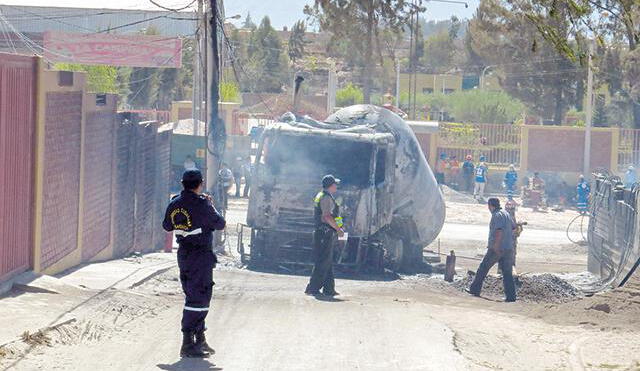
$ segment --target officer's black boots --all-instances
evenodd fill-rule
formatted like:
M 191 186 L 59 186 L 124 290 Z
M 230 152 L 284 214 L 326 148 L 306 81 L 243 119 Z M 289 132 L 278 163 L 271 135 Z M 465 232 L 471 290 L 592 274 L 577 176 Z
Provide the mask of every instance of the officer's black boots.
M 203 352 L 209 353 L 211 355 L 215 354 L 215 350 L 209 346 L 207 342 L 206 343 L 205 333 L 204 331 L 200 331 L 195 333 L 195 345 L 200 348 Z
M 180 352 L 180 357 L 197 358 L 204 358 L 209 357 L 207 353 L 203 352 L 202 348 L 195 343 L 194 338 L 194 332 L 183 332 L 183 339 L 182 346 Z

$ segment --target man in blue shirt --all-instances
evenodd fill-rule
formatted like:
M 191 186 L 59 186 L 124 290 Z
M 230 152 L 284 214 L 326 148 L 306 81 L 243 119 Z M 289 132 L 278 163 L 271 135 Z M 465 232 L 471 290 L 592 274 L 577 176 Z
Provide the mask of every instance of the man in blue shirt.
M 585 179 L 583 175 L 579 176 L 578 184 L 576 188 L 577 200 L 577 207 L 579 212 L 583 215 L 587 213 L 589 204 L 590 186 L 588 182 Z
M 471 295 L 480 296 L 483 282 L 490 269 L 497 263 L 498 263 L 502 271 L 504 290 L 507 302 L 516 302 L 516 296 L 515 286 L 512 269 L 513 269 L 514 251 L 513 234 L 516 227 L 515 223 L 509 214 L 501 208 L 499 199 L 491 197 L 488 201 L 488 207 L 492 215 L 488 241 L 488 249 L 477 271 L 474 279 L 468 291 Z
M 475 169 L 475 177 L 474 198 L 482 200 L 484 197 L 484 192 L 487 181 L 488 168 L 484 161 L 484 155 L 480 159 L 481 161 Z
M 507 194 L 507 196 L 513 196 L 515 191 L 516 185 L 517 185 L 518 175 L 513 164 L 509 165 L 509 170 L 505 173 L 504 182 L 506 188 Z

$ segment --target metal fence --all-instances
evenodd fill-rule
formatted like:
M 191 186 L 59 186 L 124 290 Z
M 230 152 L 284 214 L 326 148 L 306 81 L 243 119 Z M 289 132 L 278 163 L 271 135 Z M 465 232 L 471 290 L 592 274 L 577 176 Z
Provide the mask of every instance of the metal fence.
M 620 129 L 618 151 L 618 170 L 622 170 L 625 166 L 632 165 L 640 165 L 640 130 L 634 129 Z
M 624 282 L 633 272 L 640 256 L 638 243 L 636 239 L 638 202 L 638 195 L 640 188 L 624 189 L 618 177 L 598 176 L 594 183 L 594 189 L 592 193 L 591 216 L 589 223 L 588 235 L 589 247 L 588 265 L 591 272 L 601 277 L 603 284 L 617 286 Z
M 473 155 L 476 160 L 481 156 L 485 156 L 488 163 L 500 166 L 506 166 L 520 163 L 521 139 L 521 127 L 516 125 L 495 124 L 440 123 L 438 135 L 438 153 L 445 153 L 449 156 L 455 155 L 458 159 L 462 159 L 467 155 Z

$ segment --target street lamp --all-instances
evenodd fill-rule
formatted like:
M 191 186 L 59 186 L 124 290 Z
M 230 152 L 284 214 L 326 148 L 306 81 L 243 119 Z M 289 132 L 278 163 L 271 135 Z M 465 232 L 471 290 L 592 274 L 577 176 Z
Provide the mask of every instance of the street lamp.
M 484 90 L 485 88 L 485 83 L 484 81 L 487 70 L 491 68 L 498 66 L 496 65 L 487 65 L 483 70 L 481 74 L 479 84 L 480 82 L 480 90 Z

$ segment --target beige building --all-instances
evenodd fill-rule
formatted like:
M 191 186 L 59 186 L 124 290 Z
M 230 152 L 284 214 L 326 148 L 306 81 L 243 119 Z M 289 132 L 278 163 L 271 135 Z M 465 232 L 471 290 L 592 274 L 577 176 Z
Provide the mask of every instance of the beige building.
M 416 90 L 418 94 L 426 94 L 439 93 L 450 94 L 458 91 L 467 90 L 478 88 L 480 78 L 476 75 L 465 76 L 461 74 L 427 74 L 419 73 L 416 77 L 416 81 L 417 85 Z M 491 91 L 501 91 L 498 79 L 494 76 L 488 75 L 484 77 L 484 89 Z M 409 80 L 411 75 L 403 72 L 400 76 L 400 92 L 404 93 L 409 91 Z

